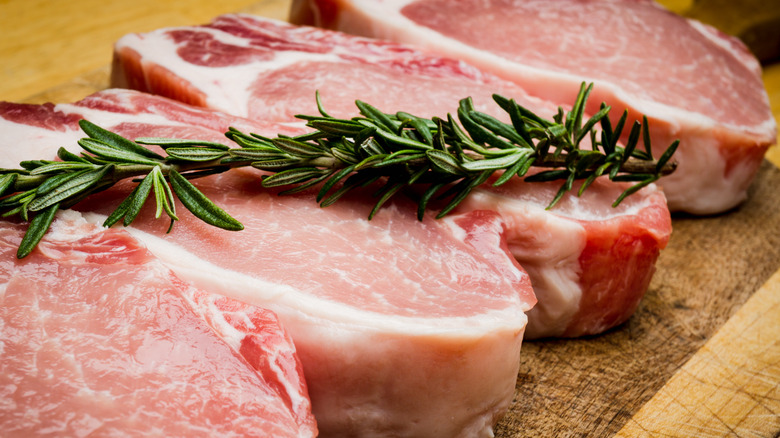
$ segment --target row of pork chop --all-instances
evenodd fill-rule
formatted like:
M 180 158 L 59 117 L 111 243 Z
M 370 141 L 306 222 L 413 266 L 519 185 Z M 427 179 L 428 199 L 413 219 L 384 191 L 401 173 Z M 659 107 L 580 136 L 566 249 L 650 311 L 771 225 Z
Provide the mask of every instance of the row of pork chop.
M 99 276 L 100 269 L 128 270 L 126 257 L 85 257 L 80 243 L 96 239 L 123 247 L 149 249 L 144 258 L 158 267 L 160 259 L 183 292 L 183 307 L 200 316 L 233 353 L 230 363 L 259 378 L 236 388 L 232 399 L 246 400 L 249 418 L 261 388 L 277 396 L 278 413 L 254 432 L 261 436 L 284 436 L 265 429 L 276 423 L 296 437 L 316 434 L 305 395 L 308 391 L 321 436 L 487 436 L 512 399 L 522 336 L 573 336 L 598 333 L 624 321 L 634 312 L 652 276 L 655 261 L 670 236 L 671 224 L 663 193 L 656 187 L 645 188 L 615 210 L 609 206 L 623 187 L 600 181 L 580 198 L 567 196 L 552 212 L 544 209 L 558 186 L 517 181 L 500 189 L 481 188 L 449 219 L 416 221 L 410 203 L 400 197 L 370 222 L 366 218 L 372 202 L 358 194 L 322 210 L 309 194 L 281 197 L 259 186 L 256 171 L 237 170 L 197 180 L 198 187 L 247 227 L 238 234 L 211 228 L 185 213 L 170 235 L 148 210 L 120 237 L 96 227 L 132 187 L 127 183 L 97 196 L 54 224 L 70 232 L 50 235 L 29 260 L 13 261 L 9 249 L 2 259 L 11 279 L 21 278 L 26 266 L 69 265 L 74 277 Z M 489 96 L 496 91 L 550 117 L 558 105 L 528 95 L 525 89 L 459 62 L 422 53 L 409 47 L 251 17 L 221 16 L 208 26 L 168 29 L 126 37 L 117 43 L 112 81 L 115 86 L 130 87 L 212 109 L 198 109 L 149 94 L 119 90 L 101 92 L 75 104 L 33 106 L 1 104 L 3 167 L 15 167 L 21 159 L 52 158 L 60 145 L 76 150 L 77 119 L 85 118 L 128 137 L 153 136 L 194 138 L 226 142 L 222 133 L 230 126 L 270 136 L 303 132 L 294 114 L 315 113 L 314 91 L 318 89 L 330 114 L 343 117 L 355 116 L 353 101 L 358 97 L 389 111 L 403 110 L 427 116 L 451 113 L 459 98 L 472 95 L 480 111 L 495 112 Z M 293 339 L 308 388 L 291 373 L 266 377 L 263 357 L 279 355 L 241 346 L 268 343 L 256 333 L 281 333 L 277 325 L 246 317 L 238 332 L 213 322 L 234 314 L 231 305 L 257 316 L 262 308 L 272 310 Z M 14 396 L 0 418 L 2 425 L 18 425 L 21 435 L 38 421 L 22 415 L 26 392 L 10 380 L 2 390 Z M 85 426 L 73 422 L 72 427 L 111 427 L 111 409 L 95 410 L 105 393 L 80 391 L 90 403 L 78 404 Z M 122 299 L 123 292 L 140 294 L 137 279 L 107 274 L 97 289 L 117 292 L 100 295 L 100 304 Z M 215 398 L 213 384 L 191 385 L 187 403 L 204 404 Z M 162 374 L 187 372 L 191 364 L 176 361 L 178 351 L 163 351 L 175 364 L 153 365 Z M 197 430 L 215 429 L 236 421 L 232 416 L 215 416 Z M 65 356 L 48 374 L 67 373 L 74 356 Z M 221 306 L 203 306 L 194 297 L 224 296 Z M 296 357 L 285 353 L 279 361 L 286 370 L 296 370 Z M 19 305 L 35 319 L 51 313 L 23 303 Z M 205 354 L 195 358 L 206 367 L 227 360 Z M 120 312 L 103 317 L 111 327 L 126 320 Z M 62 291 L 42 286 L 40 291 L 54 301 Z M 57 337 L 43 340 L 62 350 L 71 348 Z M 14 237 L 9 242 L 18 242 L 18 225 L 3 224 Z M 24 381 L 30 373 L 21 363 L 15 373 Z M 13 332 L 4 313 L 3 340 Z M 83 329 L 79 320 L 67 319 L 75 332 Z M 161 316 L 169 324 L 155 333 L 181 326 Z M 142 321 L 135 324 L 138 334 L 150 329 Z M 68 418 L 65 411 L 54 411 L 52 419 Z M 59 406 L 73 406 L 72 400 L 62 399 Z M 160 425 L 138 421 L 155 431 Z M 37 391 L 46 383 L 30 382 Z M 89 300 L 90 291 L 74 300 Z M 115 339 L 96 338 L 110 345 Z

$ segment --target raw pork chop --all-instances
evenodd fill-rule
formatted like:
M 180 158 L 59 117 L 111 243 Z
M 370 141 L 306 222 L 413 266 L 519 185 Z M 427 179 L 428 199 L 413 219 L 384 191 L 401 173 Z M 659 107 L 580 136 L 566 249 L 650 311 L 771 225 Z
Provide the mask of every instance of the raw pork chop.
M 506 94 L 548 118 L 558 109 L 548 102 L 528 98 L 523 90 L 455 61 L 423 55 L 405 46 L 353 37 L 336 32 L 295 26 L 257 17 L 225 15 L 206 26 L 166 29 L 122 38 L 116 45 L 113 77 L 115 82 L 240 114 L 250 113 L 255 118 L 291 122 L 295 113 L 316 111 L 312 96 L 317 89 L 321 90 L 327 110 L 342 118 L 356 115 L 353 102 L 357 95 L 386 111 L 411 110 L 421 114 L 443 116 L 454 109 L 460 97 L 471 95 L 484 110 L 495 111 L 498 106 L 489 103 L 492 90 Z M 531 313 L 527 337 L 574 336 L 599 333 L 624 321 L 633 313 L 649 282 L 658 253 L 667 243 L 671 229 L 663 199 L 654 186 L 633 196 L 632 207 L 610 208 L 618 187 L 610 183 L 598 183 L 606 188 L 585 196 L 575 214 L 562 207 L 546 212 L 544 208 L 553 196 L 548 187 L 518 183 L 515 196 L 503 189 L 500 199 L 515 198 L 515 202 L 494 205 L 495 197 L 483 207 L 503 212 L 510 227 L 508 235 L 517 237 L 510 244 L 522 265 L 527 265 L 540 305 Z M 634 249 L 622 251 L 611 248 L 617 240 Z M 643 216 L 650 210 L 654 212 L 649 220 Z M 606 274 L 606 265 L 615 271 Z M 608 193 L 612 198 L 595 194 Z
M 296 114 L 317 114 L 314 92 L 319 91 L 326 110 L 335 117 L 350 117 L 354 115 L 356 98 L 381 107 L 397 108 L 421 116 L 442 116 L 455 111 L 460 98 L 471 96 L 478 110 L 492 113 L 501 112 L 490 96 L 494 93 L 511 96 L 522 104 L 554 114 L 558 107 L 530 97 L 521 88 L 455 60 L 425 55 L 407 46 L 373 40 L 315 28 L 294 26 L 278 21 L 245 15 L 222 15 L 208 25 L 162 29 L 142 34 L 127 34 L 116 43 L 112 73 L 112 85 L 161 95 L 199 106 L 203 106 L 259 121 L 291 122 Z
M 309 194 L 281 197 L 260 186 L 256 170 L 238 170 L 197 180 L 198 187 L 247 227 L 240 233 L 218 230 L 195 219 L 179 204 L 176 209 L 182 220 L 166 235 L 167 222 L 153 220 L 153 208 L 144 211 L 128 230 L 181 277 L 195 286 L 274 310 L 291 334 L 302 362 L 316 420 L 322 436 L 490 436 L 494 422 L 505 412 L 513 396 L 527 311 L 535 301 L 527 276 L 505 249 L 503 220 L 493 211 L 475 211 L 444 221 L 416 221 L 414 207 L 401 198 L 370 222 L 365 219 L 373 203 L 363 197 L 350 197 L 328 208 L 320 208 Z M 176 104 L 167 99 L 126 90 L 103 91 L 76 104 L 47 107 L 12 105 L 17 123 L 24 123 L 23 112 L 37 113 L 27 142 L 17 133 L 23 144 L 36 142 L 42 130 L 49 129 L 50 139 L 59 135 L 64 145 L 72 133 L 54 130 L 58 120 L 66 120 L 65 126 L 77 115 L 126 136 L 177 136 L 219 141 L 228 125 L 240 126 L 244 121 Z M 127 186 L 104 192 L 82 207 L 90 220 L 98 224 L 129 190 Z M 16 145 L 2 143 L 3 151 Z
M 202 436 L 313 437 L 317 435 L 300 365 L 291 341 L 272 312 L 197 290 L 183 283 L 125 231 L 101 230 L 84 222 L 76 212 L 67 212 L 54 222 L 53 231 L 30 256 L 19 262 L 15 255 L 24 227 L 6 222 L 0 223 L 0 340 L 0 394 L 0 428 L 5 436 Z
M 581 197 L 565 196 L 551 213 L 545 208 L 558 190 L 559 183 L 525 183 L 517 179 L 497 188 L 487 186 L 472 193 L 458 209 L 464 211 L 484 209 L 499 212 L 507 224 L 506 240 L 510 251 L 530 275 L 538 303 L 528 314 L 529 322 L 525 335 L 526 339 L 549 337 L 573 337 L 600 333 L 625 321 L 634 313 L 650 283 L 660 251 L 667 245 L 672 228 L 670 215 L 662 191 L 654 185 L 636 195 L 628 197 L 615 209 L 610 204 L 626 187 L 598 179 Z
M 298 24 L 312 24 L 361 35 L 415 44 L 439 54 L 463 60 L 521 85 L 532 94 L 558 102 L 571 102 L 583 80 L 596 83 L 589 108 L 592 113 L 603 100 L 612 106 L 615 118 L 628 108 L 631 119 L 646 113 L 652 127 L 653 144 L 665 147 L 678 137 L 682 141 L 675 158 L 680 164 L 675 174 L 661 180 L 671 209 L 700 214 L 720 213 L 741 203 L 769 145 L 776 141 L 776 128 L 763 85 L 759 64 L 742 43 L 696 21 L 684 19 L 665 10 L 650 0 L 463 0 L 295 0 L 289 18 Z

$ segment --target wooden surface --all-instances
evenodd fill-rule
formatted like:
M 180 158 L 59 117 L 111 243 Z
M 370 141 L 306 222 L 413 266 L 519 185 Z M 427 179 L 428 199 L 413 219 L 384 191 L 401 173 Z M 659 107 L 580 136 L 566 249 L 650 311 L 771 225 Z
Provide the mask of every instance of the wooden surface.
M 780 313 L 780 273 L 775 273 L 771 279 L 753 295 L 750 299 L 628 422 L 618 435 L 626 437 L 649 436 L 654 434 L 672 436 L 681 434 L 686 436 L 707 435 L 776 436 L 780 424 L 777 407 L 780 394 L 777 378 L 780 374 L 780 350 L 776 347 L 780 334 L 780 324 L 777 324 Z
M 637 436 L 639 431 L 648 431 L 648 436 L 683 436 L 687 437 L 738 436 L 774 437 L 780 430 L 780 400 L 777 396 L 780 368 L 777 362 L 766 364 L 766 355 L 777 357 L 780 353 L 777 331 L 780 320 L 780 307 L 771 293 L 753 294 L 765 283 L 776 290 L 780 283 L 767 282 L 780 265 L 780 193 L 775 189 L 780 183 L 780 170 L 766 161 L 751 192 L 750 200 L 739 209 L 728 214 L 709 218 L 674 218 L 672 239 L 657 262 L 658 269 L 644 300 L 628 323 L 606 334 L 586 339 L 524 343 L 516 401 L 498 436 L 612 436 L 624 426 L 623 437 Z M 683 425 L 697 418 L 696 430 L 668 429 L 667 424 Z M 737 391 L 744 403 L 733 416 L 729 411 Z M 741 424 L 755 426 L 750 434 L 731 434 Z M 715 403 L 715 407 L 698 403 L 702 396 Z M 706 345 L 710 351 L 727 353 L 716 357 L 701 348 Z M 747 344 L 738 344 L 722 338 L 735 337 Z M 749 308 L 741 310 L 742 304 L 753 299 Z M 677 389 L 666 387 L 676 380 Z M 756 233 L 770 227 L 772 232 Z M 729 321 L 733 327 L 721 328 Z
M 710 218 L 675 217 L 672 240 L 658 261 L 658 271 L 641 306 L 628 323 L 604 335 L 578 340 L 531 342 L 524 344 L 515 400 L 497 430 L 497 437 L 544 436 L 736 436 L 775 437 L 780 435 L 780 237 L 780 171 L 774 166 L 780 163 L 778 148 L 772 148 L 751 190 L 750 200 L 734 212 Z M 73 101 L 107 86 L 112 42 L 122 34 L 169 26 L 202 23 L 223 12 L 246 11 L 284 20 L 290 0 L 224 0 L 220 2 L 196 0 L 136 0 L 132 2 L 108 2 L 101 0 L 0 0 L 0 100 L 23 101 L 36 103 Z M 764 78 L 776 118 L 780 113 L 780 64 L 764 68 Z M 666 6 L 678 13 L 695 12 L 696 0 L 664 0 Z

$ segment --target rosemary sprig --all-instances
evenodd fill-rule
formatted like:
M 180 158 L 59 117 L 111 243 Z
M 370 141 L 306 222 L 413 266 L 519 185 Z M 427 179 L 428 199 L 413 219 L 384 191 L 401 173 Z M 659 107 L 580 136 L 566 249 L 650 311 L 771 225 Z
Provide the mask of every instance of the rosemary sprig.
M 502 173 L 493 184 L 497 187 L 514 177 L 525 177 L 531 167 L 554 168 L 527 176 L 524 180 L 533 182 L 565 180 L 547 208 L 552 208 L 578 180 L 584 180 L 577 195 L 582 194 L 595 179 L 603 175 L 614 181 L 636 181 L 612 205 L 616 206 L 628 196 L 674 170 L 677 164 L 669 162 L 679 143 L 672 143 L 657 161 L 653 158 L 646 118 L 632 125 L 625 147 L 619 144 L 628 115 L 625 111 L 614 129 L 608 117 L 610 107 L 603 104 L 599 112 L 584 121 L 584 108 L 592 87 L 583 83 L 572 110 L 566 114 L 562 109 L 550 120 L 543 119 L 510 99 L 494 94 L 495 102 L 510 115 L 511 124 L 475 110 L 470 98 L 461 100 L 456 119 L 452 117 L 425 119 L 406 113 L 387 114 L 364 102 L 356 102 L 362 117 L 338 119 L 326 114 L 317 95 L 320 116 L 301 116 L 314 131 L 302 136 L 272 139 L 231 129 L 226 135 L 242 147 L 228 151 L 234 156 L 253 160 L 252 166 L 273 173 L 262 180 L 265 187 L 298 185 L 282 193 L 296 192 L 323 182 L 316 200 L 324 206 L 331 204 L 353 188 L 382 180 L 383 185 L 377 193 L 377 202 L 369 215 L 370 219 L 389 198 L 408 185 L 428 185 L 419 199 L 418 218 L 422 217 L 431 199 L 450 199 L 436 217 L 447 215 L 476 187 L 484 183 L 496 172 Z M 636 149 L 641 137 L 645 150 Z M 590 149 L 582 149 L 582 143 L 590 143 Z
M 577 194 L 581 195 L 597 177 L 605 176 L 614 181 L 635 181 L 612 205 L 674 170 L 671 158 L 679 143 L 674 141 L 656 161 L 653 156 L 646 118 L 632 125 L 624 146 L 619 145 L 627 117 L 625 112 L 614 127 L 608 117 L 610 107 L 602 104 L 600 111 L 584 121 L 584 108 L 593 85 L 583 84 L 570 112 L 561 110 L 548 121 L 505 97 L 494 95 L 495 102 L 509 115 L 510 124 L 475 110 L 470 98 L 461 100 L 455 117 L 426 119 L 402 112 L 389 114 L 361 101 L 355 102 L 361 116 L 348 119 L 337 119 L 326 113 L 317 94 L 318 116 L 299 115 L 313 131 L 299 136 L 270 138 L 230 128 L 225 135 L 239 146 L 235 148 L 206 141 L 143 137 L 132 141 L 83 120 L 79 124 L 88 137 L 77 142 L 84 150 L 79 156 L 60 148 L 57 161 L 23 161 L 19 170 L 0 169 L 0 213 L 4 217 L 17 216 L 30 223 L 16 257 L 23 258 L 33 250 L 48 229 L 58 209 L 71 207 L 90 195 L 106 189 L 124 179 L 134 178 L 139 182 L 133 191 L 103 222 L 108 228 L 121 220 L 125 226 L 131 224 L 153 192 L 157 219 L 164 213 L 170 218 L 169 232 L 178 218 L 174 206 L 174 194 L 190 212 L 205 222 L 227 230 L 241 230 L 244 226 L 208 199 L 189 180 L 249 165 L 269 173 L 262 175 L 263 187 L 290 187 L 281 194 L 293 193 L 319 185 L 316 199 L 324 208 L 355 188 L 378 183 L 371 219 L 389 199 L 410 186 L 424 187 L 416 192 L 420 221 L 434 199 L 445 203 L 436 217 L 447 215 L 475 189 L 499 173 L 492 185 L 502 185 L 514 177 L 525 177 L 525 181 L 564 181 L 547 208 L 552 208 L 579 179 L 583 181 Z M 166 152 L 165 157 L 143 146 L 156 144 Z M 530 167 L 549 168 L 527 177 Z M 641 138 L 644 148 L 636 148 Z
M 33 250 L 50 226 L 57 210 L 71 207 L 90 195 L 106 189 L 125 179 L 142 177 L 133 191 L 104 222 L 104 226 L 110 227 L 122 219 L 124 226 L 132 223 L 151 193 L 156 204 L 156 217 L 160 218 L 164 212 L 170 219 L 169 232 L 178 218 L 175 211 L 174 195 L 197 217 L 209 224 L 230 230 L 241 230 L 244 226 L 210 201 L 186 179 L 229 170 L 232 166 L 220 162 L 228 156 L 226 145 L 188 140 L 169 140 L 170 145 L 188 149 L 180 155 L 169 149 L 164 157 L 143 146 L 142 142 L 129 140 L 82 119 L 78 125 L 89 136 L 78 141 L 84 151 L 78 156 L 61 147 L 57 154 L 60 161 L 25 161 L 21 163 L 22 170 L 0 169 L 0 210 L 2 217 L 17 216 L 31 223 L 17 253 L 17 258 L 23 258 Z M 164 139 L 152 139 L 155 143 L 162 143 L 164 150 L 168 145 Z M 211 153 L 209 161 L 202 158 Z M 29 220 L 31 212 L 35 216 Z

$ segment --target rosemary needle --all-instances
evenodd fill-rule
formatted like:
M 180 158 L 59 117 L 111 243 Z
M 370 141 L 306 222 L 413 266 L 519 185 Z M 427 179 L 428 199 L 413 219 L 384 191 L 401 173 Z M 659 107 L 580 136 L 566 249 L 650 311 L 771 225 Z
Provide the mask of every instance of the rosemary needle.
M 584 108 L 593 85 L 583 83 L 569 113 L 560 108 L 552 119 L 545 119 L 504 96 L 494 95 L 495 103 L 509 115 L 510 124 L 475 110 L 470 98 L 460 100 L 455 116 L 425 118 L 403 112 L 385 113 L 362 100 L 355 103 L 361 115 L 347 120 L 327 115 L 317 93 L 318 115 L 299 115 L 313 131 L 299 136 L 270 138 L 230 128 L 224 135 L 239 147 L 230 148 L 214 142 L 160 138 L 142 138 L 132 141 L 83 119 L 79 124 L 88 137 L 78 142 L 84 150 L 79 156 L 60 148 L 57 161 L 34 160 L 21 162 L 22 169 L 0 169 L 0 214 L 4 217 L 17 216 L 30 223 L 17 255 L 20 259 L 30 253 L 45 234 L 59 208 L 67 208 L 127 177 L 139 180 L 137 187 L 108 217 L 103 225 L 131 224 L 153 190 L 158 217 L 165 213 L 173 225 L 178 218 L 174 210 L 174 196 L 199 219 L 226 230 L 242 230 L 243 225 L 207 198 L 190 180 L 247 165 L 268 172 L 261 176 L 264 187 L 288 187 L 282 194 L 295 192 L 320 185 L 316 198 L 322 207 L 331 205 L 352 189 L 370 184 L 380 185 L 369 218 L 377 214 L 383 204 L 409 186 L 420 186 L 417 214 L 420 221 L 434 199 L 445 202 L 437 217 L 442 217 L 454 209 L 474 189 L 496 174 L 500 174 L 493 184 L 498 186 L 518 176 L 530 182 L 562 180 L 561 186 L 547 208 L 552 208 L 571 189 L 576 180 L 584 181 L 576 195 L 581 195 L 596 178 L 635 182 L 614 201 L 614 207 L 631 194 L 675 170 L 676 163 L 671 160 L 679 142 L 672 143 L 656 161 L 653 156 L 646 117 L 630 126 L 627 136 L 623 134 L 627 112 L 613 126 L 609 118 L 610 107 L 604 104 L 596 114 L 585 120 Z M 166 152 L 165 156 L 155 153 L 143 145 L 158 145 Z M 546 169 L 527 177 L 531 167 Z M 589 148 L 580 148 L 585 139 L 589 139 Z

